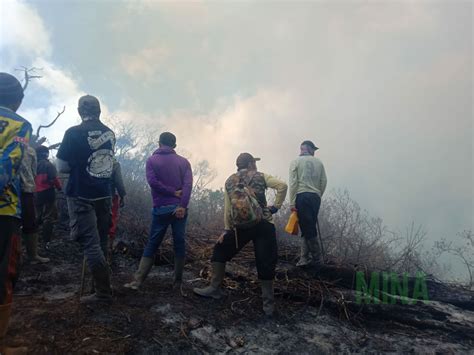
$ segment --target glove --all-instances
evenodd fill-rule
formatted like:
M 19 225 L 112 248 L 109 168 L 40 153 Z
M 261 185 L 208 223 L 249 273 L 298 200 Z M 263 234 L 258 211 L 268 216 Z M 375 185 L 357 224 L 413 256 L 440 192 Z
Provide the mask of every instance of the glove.
M 277 213 L 279 209 L 274 206 L 270 206 L 269 209 L 271 213 L 272 214 L 273 214 Z

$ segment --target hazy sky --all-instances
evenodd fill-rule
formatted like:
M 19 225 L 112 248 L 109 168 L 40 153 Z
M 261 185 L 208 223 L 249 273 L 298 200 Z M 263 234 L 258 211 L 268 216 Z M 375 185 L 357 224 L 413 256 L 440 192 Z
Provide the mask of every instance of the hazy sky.
M 52 143 L 60 140 L 65 128 L 78 122 L 77 98 L 85 92 L 98 96 L 104 105 L 105 116 L 170 130 L 177 134 L 179 147 L 190 154 L 192 162 L 207 158 L 219 173 L 214 186 L 221 186 L 227 175 L 234 171 L 235 158 L 240 151 L 248 151 L 262 158 L 259 169 L 286 179 L 289 162 L 297 155 L 301 140 L 311 139 L 321 148 L 318 154 L 326 166 L 330 188 L 347 188 L 355 200 L 373 215 L 382 217 L 391 229 L 402 228 L 413 220 L 426 226 L 431 238 L 452 237 L 459 231 L 473 228 L 473 6 L 471 2 L 385 1 L 234 2 L 76 1 L 0 1 L 0 70 L 11 72 L 20 65 L 41 67 L 44 78 L 31 84 L 20 112 L 35 125 L 49 120 L 66 104 L 66 113 L 54 130 L 45 131 Z

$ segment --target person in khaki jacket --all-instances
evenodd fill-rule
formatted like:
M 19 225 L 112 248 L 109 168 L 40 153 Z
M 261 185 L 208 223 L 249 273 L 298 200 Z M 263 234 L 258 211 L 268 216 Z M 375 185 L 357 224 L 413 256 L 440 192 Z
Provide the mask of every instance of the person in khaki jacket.
M 37 166 L 37 158 L 35 150 L 30 146 L 26 144 L 24 151 L 24 156 L 20 168 L 21 194 L 21 202 L 22 236 L 26 246 L 27 256 L 31 264 L 46 263 L 51 260 L 48 258 L 44 258 L 38 255 L 38 226 L 36 218 L 35 199 L 35 195 L 36 185 L 35 181 Z
M 57 191 L 62 191 L 62 186 L 57 173 L 55 165 L 49 161 L 49 148 L 45 146 L 41 145 L 36 148 L 37 159 L 38 161 L 35 181 L 36 183 L 36 208 L 38 215 L 38 221 L 42 226 L 42 241 L 48 246 L 49 242 L 54 238 L 54 226 L 57 221 L 57 206 L 56 201 Z
M 323 263 L 321 249 L 317 239 L 317 227 L 318 215 L 321 203 L 321 198 L 325 191 L 327 183 L 327 179 L 324 166 L 322 162 L 317 158 L 313 156 L 318 149 L 312 141 L 306 140 L 300 145 L 300 156 L 291 163 L 289 172 L 290 180 L 290 204 L 291 210 L 297 212 L 299 225 L 301 230 L 302 241 L 301 248 L 301 257 L 296 266 L 306 266 L 313 263 L 317 265 Z
M 225 205 L 224 214 L 224 223 L 225 229 L 216 243 L 211 260 L 212 264 L 212 276 L 210 285 L 203 288 L 195 288 L 193 292 L 200 296 L 218 299 L 223 295 L 220 287 L 225 274 L 225 266 L 248 242 L 253 241 L 258 277 L 261 282 L 262 292 L 263 308 L 265 315 L 271 317 L 274 311 L 274 297 L 273 282 L 275 275 L 275 269 L 277 261 L 277 246 L 276 233 L 272 215 L 278 211 L 285 199 L 287 190 L 287 184 L 274 177 L 257 171 L 256 161 L 261 160 L 248 153 L 241 153 L 237 159 L 236 164 L 238 169 L 237 173 L 230 176 L 225 183 L 224 201 Z M 235 180 L 246 181 L 246 185 L 254 192 L 256 200 L 262 209 L 262 218 L 257 224 L 249 228 L 241 229 L 234 227 L 234 221 L 231 215 L 231 201 L 230 196 Z M 267 188 L 275 189 L 277 193 L 273 206 L 268 206 L 265 194 Z

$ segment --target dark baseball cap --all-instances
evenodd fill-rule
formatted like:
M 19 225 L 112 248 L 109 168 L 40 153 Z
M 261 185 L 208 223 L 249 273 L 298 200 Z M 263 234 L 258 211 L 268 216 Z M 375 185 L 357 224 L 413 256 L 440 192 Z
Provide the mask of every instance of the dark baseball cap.
M 313 142 L 309 140 L 306 140 L 302 142 L 301 145 L 305 145 L 313 149 L 313 150 L 317 150 L 320 148 L 316 147 L 316 146 Z
M 237 157 L 236 164 L 239 170 L 240 169 L 244 169 L 248 167 L 249 163 L 259 161 L 262 159 L 253 157 L 250 153 L 242 153 Z
M 160 144 L 173 148 L 177 147 L 176 146 L 176 136 L 170 132 L 164 132 L 160 134 L 159 141 Z

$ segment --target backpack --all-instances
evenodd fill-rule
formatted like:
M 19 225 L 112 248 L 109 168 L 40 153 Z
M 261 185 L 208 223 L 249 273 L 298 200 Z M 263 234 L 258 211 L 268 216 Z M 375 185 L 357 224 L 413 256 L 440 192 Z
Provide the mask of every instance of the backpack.
M 250 185 L 254 175 L 248 179 L 248 176 L 236 173 L 229 177 L 225 185 L 230 201 L 230 213 L 234 228 L 243 229 L 248 229 L 258 224 L 263 219 L 263 211 L 256 197 L 255 192 Z

